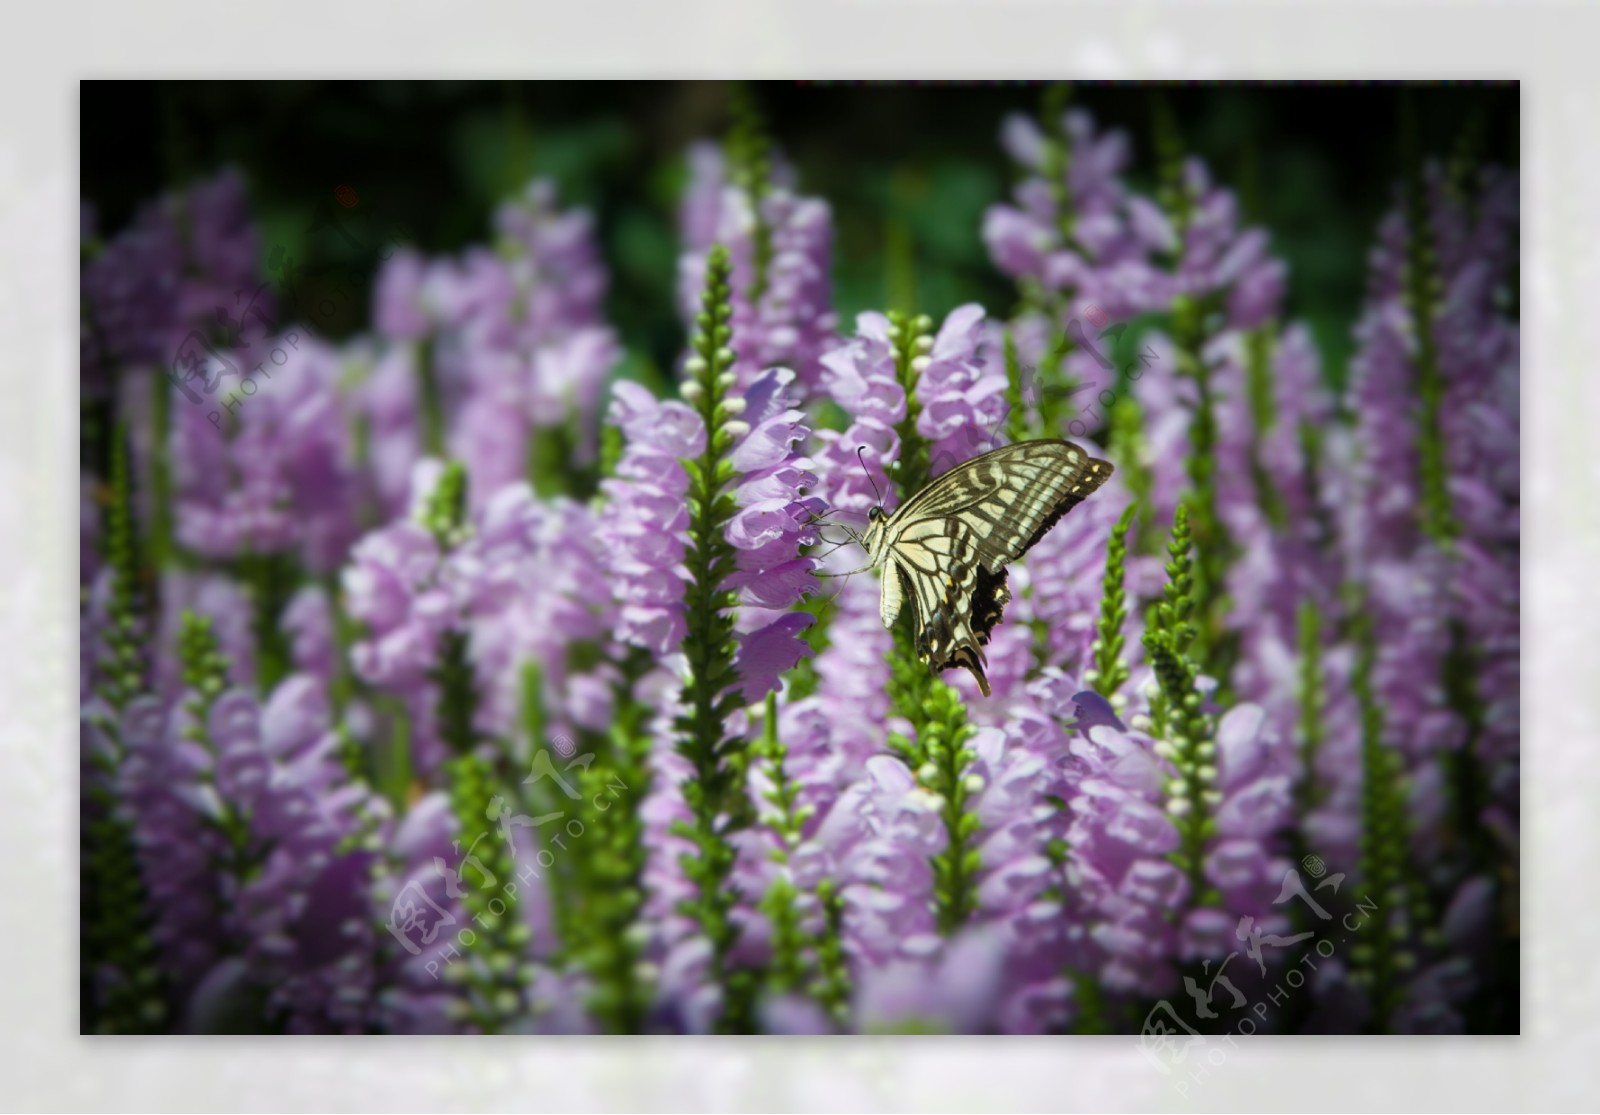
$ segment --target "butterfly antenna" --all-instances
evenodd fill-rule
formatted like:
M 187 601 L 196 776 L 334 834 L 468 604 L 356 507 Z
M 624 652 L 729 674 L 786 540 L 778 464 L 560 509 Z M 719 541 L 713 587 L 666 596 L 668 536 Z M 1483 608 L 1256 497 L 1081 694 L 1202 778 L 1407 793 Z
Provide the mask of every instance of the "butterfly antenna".
M 857 448 L 858 460 L 874 489 L 876 505 L 881 506 L 882 502 L 881 492 L 876 487 L 875 479 L 866 465 L 863 454 L 866 446 L 862 445 Z

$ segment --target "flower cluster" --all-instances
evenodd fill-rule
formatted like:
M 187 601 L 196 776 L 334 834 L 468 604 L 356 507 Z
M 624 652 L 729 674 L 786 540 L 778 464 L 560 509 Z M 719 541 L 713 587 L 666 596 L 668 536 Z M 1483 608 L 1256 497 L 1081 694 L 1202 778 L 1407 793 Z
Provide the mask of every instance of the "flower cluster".
M 494 213 L 492 241 L 440 258 L 407 246 L 375 268 L 371 329 L 337 344 L 291 322 L 239 330 L 234 294 L 257 288 L 257 239 L 237 174 L 168 195 L 103 243 L 85 203 L 81 335 L 87 434 L 80 494 L 84 1026 L 98 1031 L 995 1033 L 1311 1031 L 1499 1031 L 1515 1013 L 1514 891 L 1518 836 L 1517 175 L 1445 172 L 1415 157 L 1378 234 L 1347 389 L 1334 390 L 1309 325 L 1287 318 L 1290 272 L 1269 238 L 1157 112 L 1154 167 L 1135 166 L 1135 143 L 1049 92 L 1041 118 L 1008 117 L 1000 137 L 1022 180 L 970 233 L 1017 289 L 1017 309 L 864 310 L 840 336 L 831 288 L 833 214 L 770 145 L 746 100 L 726 145 L 691 147 L 676 296 L 687 338 L 669 398 L 618 368 L 624 342 L 605 320 L 606 271 L 594 217 L 536 181 Z M 889 626 L 861 534 L 940 475 L 1012 440 L 1065 437 L 1116 471 L 1009 564 L 1005 610 L 984 646 L 986 684 L 920 662 L 912 628 L 929 599 L 911 589 Z M 194 381 L 153 373 L 193 331 L 220 366 L 257 370 L 192 406 Z M 1088 386 L 1099 405 L 1064 410 Z

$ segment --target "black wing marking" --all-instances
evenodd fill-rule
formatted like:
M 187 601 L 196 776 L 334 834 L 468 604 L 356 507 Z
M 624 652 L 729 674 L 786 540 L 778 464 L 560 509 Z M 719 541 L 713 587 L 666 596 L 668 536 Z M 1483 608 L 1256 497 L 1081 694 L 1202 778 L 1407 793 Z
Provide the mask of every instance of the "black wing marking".
M 904 597 L 912 603 L 918 655 L 938 672 L 957 666 L 970 670 L 985 697 L 990 695 L 984 650 L 1011 597 L 1004 566 L 1026 553 L 1061 518 L 1108 479 L 1114 467 L 1066 441 L 1049 439 L 1015 444 L 985 453 L 951 469 L 902 505 L 884 528 L 891 531 L 888 547 Z

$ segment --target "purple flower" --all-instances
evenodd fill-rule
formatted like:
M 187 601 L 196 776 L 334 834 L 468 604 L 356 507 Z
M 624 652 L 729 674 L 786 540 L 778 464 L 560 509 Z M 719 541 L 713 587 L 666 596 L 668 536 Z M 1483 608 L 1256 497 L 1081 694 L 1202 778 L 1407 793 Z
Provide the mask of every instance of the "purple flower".
M 278 686 L 264 708 L 237 690 L 220 697 L 213 711 L 211 733 L 217 748 L 219 786 L 245 808 L 252 839 L 266 852 L 237 897 L 251 977 L 266 994 L 267 1012 L 282 1016 L 289 1031 L 305 1033 L 362 1032 L 372 1027 L 378 947 L 370 896 L 370 869 L 387 836 L 389 806 L 366 786 L 352 781 L 338 757 L 339 739 L 329 722 L 324 686 L 318 679 L 296 674 Z
M 809 645 L 798 635 L 813 623 L 813 617 L 802 613 L 788 612 L 757 630 L 741 636 L 739 649 L 735 657 L 735 665 L 739 673 L 742 698 L 748 704 L 753 704 L 779 685 L 781 674 L 792 668 L 802 658 L 814 654 Z
M 425 296 L 428 267 L 426 259 L 416 250 L 407 248 L 396 251 L 378 270 L 374 285 L 373 312 L 373 326 L 380 335 L 394 341 L 409 342 L 423 339 L 437 326 Z
M 1026 752 L 1051 758 L 1059 786 L 1041 792 L 1051 792 L 1067 801 L 1065 883 L 1066 905 L 1076 913 L 1060 945 L 1072 967 L 1113 995 L 1161 996 L 1173 989 L 1176 940 L 1167 916 L 1189 896 L 1188 881 L 1166 856 L 1178 847 L 1178 835 L 1164 808 L 1165 770 L 1148 735 L 1097 724 L 1070 741 L 1060 724 L 1073 717 L 1075 686 L 1051 669 L 1031 687 L 1036 707 L 1007 730 Z
M 621 428 L 628 442 L 613 479 L 603 482 L 602 489 L 608 497 L 597 526 L 619 606 L 619 637 L 662 656 L 676 649 L 687 631 L 682 601 L 686 575 L 683 566 L 688 518 L 686 499 L 689 481 L 678 460 L 702 452 L 705 431 L 694 412 L 682 402 L 659 402 L 643 387 L 625 380 L 614 385 L 610 420 Z
M 231 337 L 255 323 L 273 320 L 271 303 L 259 289 L 259 238 L 251 221 L 243 179 L 236 170 L 227 170 L 211 179 L 143 206 L 129 227 L 112 239 L 83 269 L 82 286 L 88 317 L 86 325 L 95 350 L 109 362 L 126 367 L 166 366 L 188 330 Z
M 852 418 L 844 434 L 819 429 L 817 436 L 823 447 L 812 457 L 829 507 L 864 522 L 868 509 L 881 501 L 891 511 L 896 498 L 886 470 L 899 457 L 900 445 L 894 426 L 906 418 L 906 393 L 896 380 L 893 349 L 888 340 L 888 318 L 872 311 L 858 316 L 856 334 L 822 356 L 822 384 L 828 395 Z
M 435 538 L 419 522 L 401 521 L 367 535 L 352 549 L 350 565 L 342 572 L 342 586 L 349 616 L 365 625 L 367 636 L 352 648 L 352 664 L 357 673 L 371 683 L 396 692 L 420 685 L 438 660 L 440 637 L 456 621 L 458 603 L 441 580 L 443 555 Z
M 801 548 L 817 540 L 815 519 L 825 506 L 820 498 L 802 494 L 818 485 L 809 460 L 793 448 L 810 434 L 794 406 L 796 392 L 794 372 L 777 367 L 761 375 L 744 394 L 742 417 L 750 429 L 734 448 L 730 459 L 740 478 L 733 499 L 739 509 L 727 525 L 726 536 L 737 552 L 737 570 L 723 585 L 740 591 L 741 604 L 736 623 L 742 641 L 736 660 L 746 701 L 753 704 L 778 685 L 778 678 L 811 650 L 797 635 L 813 622 L 812 616 L 787 610 L 804 597 L 817 591 L 813 559 L 800 555 Z
M 906 1032 L 983 1033 L 994 1028 L 997 993 L 1006 961 L 1006 935 L 998 925 L 970 929 L 948 942 L 936 941 L 926 956 L 897 960 L 865 971 L 854 1008 L 860 1032 L 888 1033 Z
M 153 366 L 170 358 L 169 346 L 175 341 L 180 322 L 178 301 L 183 263 L 182 240 L 177 226 L 165 207 L 151 203 L 142 208 L 130 226 L 112 240 L 83 268 L 82 285 L 91 332 L 103 357 L 113 364 L 129 367 Z
M 916 429 L 929 443 L 930 472 L 936 475 L 996 445 L 996 433 L 1005 415 L 1006 375 L 996 359 L 999 347 L 986 335 L 983 307 L 969 303 L 951 312 L 939 329 L 928 354 L 913 362 L 918 374 L 915 391 L 921 407 Z
M 436 856 L 448 864 L 460 862 L 453 840 L 459 828 L 444 791 L 433 791 L 416 800 L 395 826 L 373 889 L 374 913 L 386 923 L 387 932 L 380 937 L 381 955 L 377 979 L 379 990 L 374 1004 L 378 1030 L 406 1034 L 448 1033 L 459 1031 L 458 990 L 442 980 L 439 956 L 457 926 L 469 920 L 459 900 L 447 894 L 445 877 L 433 866 Z
M 1074 694 L 1071 699 L 1075 708 L 1077 716 L 1070 726 L 1086 733 L 1095 726 L 1106 726 L 1123 733 L 1127 733 L 1127 728 L 1117 716 L 1111 704 L 1097 692 L 1090 690 Z
M 729 250 L 733 264 L 733 348 L 739 357 L 734 366 L 738 387 L 749 387 L 765 370 L 779 366 L 794 370 L 797 397 L 816 389 L 821 374 L 820 357 L 835 341 L 836 317 L 832 309 L 830 280 L 832 235 L 831 210 L 825 201 L 796 194 L 781 169 L 762 198 L 758 214 L 747 190 L 729 183 L 720 153 L 710 144 L 698 144 L 690 151 L 691 185 L 679 212 L 686 252 L 679 264 L 679 302 L 688 319 L 696 312 L 710 247 L 718 242 Z M 760 295 L 755 295 L 757 221 L 767 229 L 769 253 Z
M 584 647 L 612 651 L 617 614 L 593 510 L 564 498 L 539 501 L 525 483 L 502 487 L 482 513 L 476 534 L 448 560 L 474 588 L 469 605 L 475 666 L 481 679 L 482 717 L 496 731 L 510 731 L 521 709 L 521 663 L 537 662 L 541 668 L 545 708 L 552 732 L 582 728 L 603 732 L 613 722 L 616 670 L 606 662 L 581 668 L 574 661 Z
M 183 691 L 182 665 L 178 658 L 179 636 L 184 612 L 193 611 L 210 619 L 222 654 L 227 659 L 229 680 L 236 684 L 248 684 L 255 676 L 255 636 L 252 624 L 252 605 L 245 588 L 235 579 L 220 573 L 196 570 L 170 569 L 162 573 L 160 594 L 161 612 L 154 636 L 154 689 L 167 701 L 175 701 Z
M 792 405 L 794 374 L 787 369 L 771 369 L 736 398 L 748 428 L 729 458 L 739 480 L 732 492 L 737 511 L 727 525 L 725 535 L 737 554 L 737 569 L 722 586 L 741 593 L 736 625 L 742 645 L 738 657 L 744 696 L 753 702 L 777 684 L 777 677 L 810 650 L 796 636 L 812 619 L 787 610 L 816 586 L 810 572 L 814 563 L 798 551 L 816 538 L 812 521 L 824 504 L 801 493 L 817 483 L 809 461 L 792 448 L 809 434 Z M 682 567 L 688 521 L 686 498 L 689 483 L 678 459 L 702 452 L 705 431 L 693 411 L 679 402 L 658 402 L 639 386 L 624 381 L 615 386 L 611 417 L 629 438 L 617 475 L 602 486 L 610 498 L 599 523 L 619 601 L 622 637 L 663 655 L 677 648 L 687 631 L 683 600 L 686 572 Z
M 1366 585 L 1379 656 L 1373 682 L 1385 707 L 1385 731 L 1417 759 L 1464 740 L 1463 710 L 1449 705 L 1442 684 L 1454 623 L 1463 624 L 1468 644 L 1479 648 L 1482 665 L 1474 686 L 1495 701 L 1480 745 L 1483 756 L 1505 773 L 1516 760 L 1519 610 L 1517 524 L 1517 327 L 1497 302 L 1496 284 L 1513 263 L 1517 184 L 1514 176 L 1492 173 L 1476 223 L 1444 186 L 1441 170 L 1427 169 L 1430 228 L 1435 237 L 1441 294 L 1433 324 L 1437 376 L 1443 385 L 1436 436 L 1442 441 L 1447 505 L 1459 536 L 1446 546 L 1424 535 L 1422 510 L 1430 498 L 1423 482 L 1421 444 L 1429 435 L 1412 403 L 1421 374 L 1415 326 L 1404 294 L 1407 230 L 1399 212 L 1385 218 L 1373 257 L 1370 302 L 1357 329 L 1358 349 L 1351 372 L 1358 455 L 1346 497 L 1346 560 L 1352 576 Z
M 926 958 L 940 946 L 932 909 L 933 883 L 930 857 L 942 849 L 947 838 L 939 816 L 939 799 L 916 783 L 913 774 L 898 757 L 878 755 L 866 760 L 865 777 L 841 794 L 815 831 L 816 848 L 804 864 L 796 857 L 797 880 L 812 888 L 824 875 L 836 879 L 845 902 L 843 925 L 846 951 L 858 972 L 896 961 Z
M 327 684 L 339 669 L 337 639 L 332 601 L 323 587 L 314 585 L 302 588 L 293 596 L 280 617 L 281 626 L 290 635 L 292 661 L 295 671 L 317 677 Z
M 980 823 L 976 844 L 980 857 L 977 917 L 1003 945 L 1002 967 L 994 1004 L 1006 1032 L 1041 1032 L 1063 1025 L 1070 1016 L 1072 987 L 1061 977 L 1070 953 L 1070 921 L 1064 903 L 1061 870 L 1046 852 L 1050 841 L 1064 835 L 1064 823 L 1051 799 L 1066 789 L 1059 751 L 1048 745 L 1060 741 L 1050 733 L 985 728 L 968 744 L 977 755 L 967 772 L 968 781 L 979 786 L 972 809 Z
M 892 638 L 879 619 L 879 588 L 874 578 L 860 573 L 843 582 L 832 596 L 828 646 L 816 658 L 815 669 L 820 681 L 820 698 L 792 707 L 814 709 L 810 715 L 828 717 L 829 751 L 854 766 L 885 747 L 885 724 L 890 710 L 887 690 Z
M 1062 311 L 1057 329 L 1093 302 L 1118 321 L 1164 305 L 1171 299 L 1171 284 L 1149 260 L 1154 250 L 1165 250 L 1174 237 L 1156 209 L 1129 194 L 1121 178 L 1129 159 L 1130 142 L 1123 132 L 1096 134 L 1092 118 L 1080 110 L 1067 111 L 1060 122 L 1062 140 L 1050 139 L 1034 120 L 1018 115 L 1009 116 L 1002 127 L 1002 143 L 1015 160 L 1034 171 L 1014 189 L 1014 204 L 992 206 L 985 215 L 983 237 L 995 266 L 1027 288 L 1047 296 Z M 1064 177 L 1054 184 L 1042 177 L 1047 143 L 1065 142 Z M 1068 207 L 1064 211 L 1057 199 L 1059 190 Z M 1029 352 L 1025 357 L 1036 361 L 1040 353 Z
M 180 714 L 153 697 L 141 697 L 125 709 L 119 730 L 127 754 L 121 769 L 121 793 L 129 812 L 143 880 L 156 921 L 152 933 L 164 966 L 181 999 L 188 994 L 225 949 L 224 913 L 216 870 L 226 848 L 221 832 L 207 820 L 218 812 L 217 792 L 210 784 L 211 759 L 202 745 L 181 735 Z
M 502 485 L 528 476 L 530 439 L 555 430 L 573 434 L 573 462 L 585 466 L 596 459 L 599 410 L 605 380 L 622 352 L 614 333 L 601 322 L 600 312 L 607 279 L 595 240 L 592 218 L 582 210 L 559 211 L 553 184 L 537 180 L 495 215 L 500 251 L 471 248 L 459 259 L 428 261 L 412 252 L 397 253 L 380 272 L 374 301 L 379 331 L 404 349 L 403 361 L 428 360 L 447 428 L 446 441 L 451 454 L 469 466 L 472 506 L 480 510 Z M 412 397 L 393 409 L 393 421 L 384 424 L 384 433 L 416 423 L 420 401 Z M 385 385 L 390 400 L 402 385 Z
M 1215 738 L 1217 785 L 1221 799 L 1212 812 L 1217 835 L 1207 846 L 1204 872 L 1222 896 L 1220 909 L 1234 919 L 1249 915 L 1264 932 L 1289 925 L 1282 911 L 1272 909 L 1289 862 L 1276 855 L 1277 834 L 1290 822 L 1294 756 L 1288 742 L 1257 705 L 1241 704 L 1229 710 L 1217 723 Z M 1221 956 L 1220 952 L 1203 950 L 1190 934 L 1194 955 Z
M 415 346 L 398 343 L 385 348 L 351 398 L 352 418 L 362 421 L 368 434 L 363 480 L 385 519 L 402 514 L 408 502 L 413 464 L 423 456 L 422 401 Z
M 290 332 L 236 354 L 246 371 L 238 384 L 222 379 L 215 399 L 190 406 L 177 397 L 170 443 L 178 539 L 197 553 L 215 559 L 294 550 L 311 571 L 330 571 L 342 560 L 354 536 L 353 522 L 357 483 L 351 460 L 350 431 L 338 389 L 339 356 L 318 341 L 294 341 Z M 238 431 L 229 438 L 225 410 L 237 414 Z
M 535 336 L 560 336 L 563 332 L 598 326 L 607 281 L 590 213 L 580 209 L 559 211 L 555 183 L 542 179 L 531 182 L 518 200 L 503 205 L 496 215 L 496 231 L 519 250 L 513 257 L 511 272 L 525 300 L 525 329 Z
M 185 273 L 178 292 L 180 321 L 196 325 L 209 320 L 227 333 L 274 320 L 270 300 L 260 289 L 260 239 L 252 221 L 244 178 L 237 169 L 227 169 L 213 178 L 195 184 L 183 198 L 168 200 L 169 208 L 183 228 L 187 255 Z

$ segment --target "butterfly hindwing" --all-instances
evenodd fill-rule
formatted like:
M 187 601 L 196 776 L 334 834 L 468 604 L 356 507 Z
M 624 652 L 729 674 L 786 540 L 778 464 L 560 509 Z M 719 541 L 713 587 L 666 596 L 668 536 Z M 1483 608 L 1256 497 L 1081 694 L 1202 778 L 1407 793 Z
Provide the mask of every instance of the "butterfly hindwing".
M 914 612 L 917 652 L 936 672 L 958 666 L 970 670 L 984 695 L 989 696 L 983 649 L 1010 598 L 1005 565 L 1026 553 L 1058 520 L 1106 481 L 1113 466 L 1062 440 L 1039 440 L 1002 447 L 956 466 L 926 486 L 868 535 L 873 562 L 884 564 L 882 617 L 887 628 L 907 602 Z

